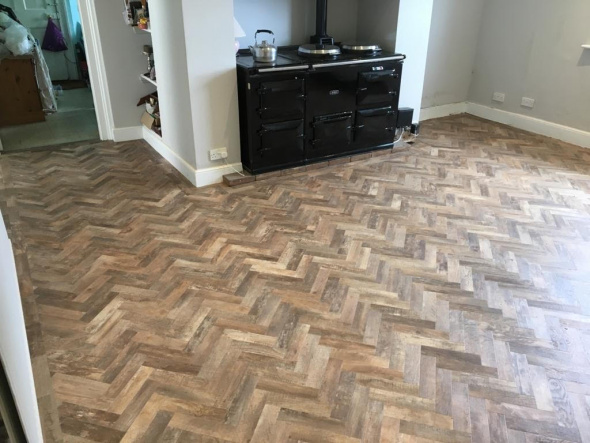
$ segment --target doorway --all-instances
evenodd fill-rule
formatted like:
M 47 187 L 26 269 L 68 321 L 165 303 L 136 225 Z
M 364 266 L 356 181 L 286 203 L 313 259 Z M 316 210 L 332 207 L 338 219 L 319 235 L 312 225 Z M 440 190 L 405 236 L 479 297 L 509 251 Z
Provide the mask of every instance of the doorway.
M 27 54 L 9 54 L 0 64 L 0 154 L 100 139 L 85 48 L 78 0 L 0 0 L 0 13 L 9 14 L 27 30 L 30 40 L 34 40 L 37 47 Z M 7 114 L 6 109 L 12 110 Z
M 15 443 L 26 442 L 26 439 L 15 401 L 1 358 L 0 359 L 0 442 L 13 442 Z

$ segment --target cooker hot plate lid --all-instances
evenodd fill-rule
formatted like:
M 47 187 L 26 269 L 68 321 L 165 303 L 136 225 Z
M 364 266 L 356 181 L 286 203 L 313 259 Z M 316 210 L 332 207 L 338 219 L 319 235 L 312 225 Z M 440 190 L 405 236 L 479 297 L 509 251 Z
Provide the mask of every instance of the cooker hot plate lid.
M 346 42 L 342 44 L 342 49 L 346 51 L 353 52 L 378 52 L 382 50 L 382 49 L 379 45 L 367 42 Z
M 303 55 L 324 56 L 336 56 L 341 54 L 341 51 L 339 47 L 334 45 L 314 44 L 307 44 L 299 47 L 298 52 Z

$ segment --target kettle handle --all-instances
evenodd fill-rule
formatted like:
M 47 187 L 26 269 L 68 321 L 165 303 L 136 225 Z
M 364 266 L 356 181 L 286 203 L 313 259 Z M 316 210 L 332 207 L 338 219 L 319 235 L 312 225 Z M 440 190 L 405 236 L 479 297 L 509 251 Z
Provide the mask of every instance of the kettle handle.
M 257 37 L 259 33 L 264 33 L 271 34 L 273 37 L 273 46 L 275 43 L 275 36 L 273 31 L 264 29 L 260 29 L 262 30 L 257 30 L 255 34 L 255 45 L 259 45 L 257 43 Z

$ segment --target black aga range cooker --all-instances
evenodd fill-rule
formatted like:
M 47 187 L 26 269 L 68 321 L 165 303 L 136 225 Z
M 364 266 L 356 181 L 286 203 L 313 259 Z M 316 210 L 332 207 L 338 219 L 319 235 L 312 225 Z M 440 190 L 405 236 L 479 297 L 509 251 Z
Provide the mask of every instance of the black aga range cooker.
M 326 33 L 325 0 L 318 0 L 318 33 L 311 38 L 312 44 L 295 47 L 279 47 L 276 63 L 256 63 L 248 51 L 241 51 L 237 59 L 242 163 L 247 172 L 257 174 L 322 161 L 327 159 L 391 147 L 394 143 L 403 60 L 406 56 L 382 51 L 378 46 L 366 43 L 353 43 L 336 46 Z

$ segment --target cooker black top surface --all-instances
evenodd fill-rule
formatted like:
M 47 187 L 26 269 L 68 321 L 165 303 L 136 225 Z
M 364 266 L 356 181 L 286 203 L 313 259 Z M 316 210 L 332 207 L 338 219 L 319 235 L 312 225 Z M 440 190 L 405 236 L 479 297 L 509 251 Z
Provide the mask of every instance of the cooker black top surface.
M 346 42 L 341 45 L 343 51 L 347 52 L 356 53 L 370 53 L 381 52 L 382 48 L 378 45 L 373 43 L 365 42 Z
M 303 56 L 318 56 L 322 57 L 327 56 L 336 56 L 341 54 L 341 51 L 339 47 L 334 45 L 318 44 L 308 44 L 302 45 L 298 48 L 298 53 Z
M 336 55 L 307 55 L 300 53 L 298 46 L 284 46 L 279 48 L 276 63 L 263 63 L 255 62 L 249 50 L 240 50 L 237 60 L 238 66 L 257 72 L 296 70 L 321 66 L 336 65 L 346 65 L 358 63 L 369 63 L 393 60 L 403 60 L 406 56 L 386 51 L 344 51 Z
M 258 62 L 254 60 L 253 56 L 249 52 L 240 53 L 237 59 L 237 64 L 244 67 L 249 68 L 257 68 L 278 67 L 282 67 L 295 66 L 303 64 L 301 60 L 290 57 L 286 57 L 280 54 L 277 57 L 276 61 L 271 63 L 262 62 Z

